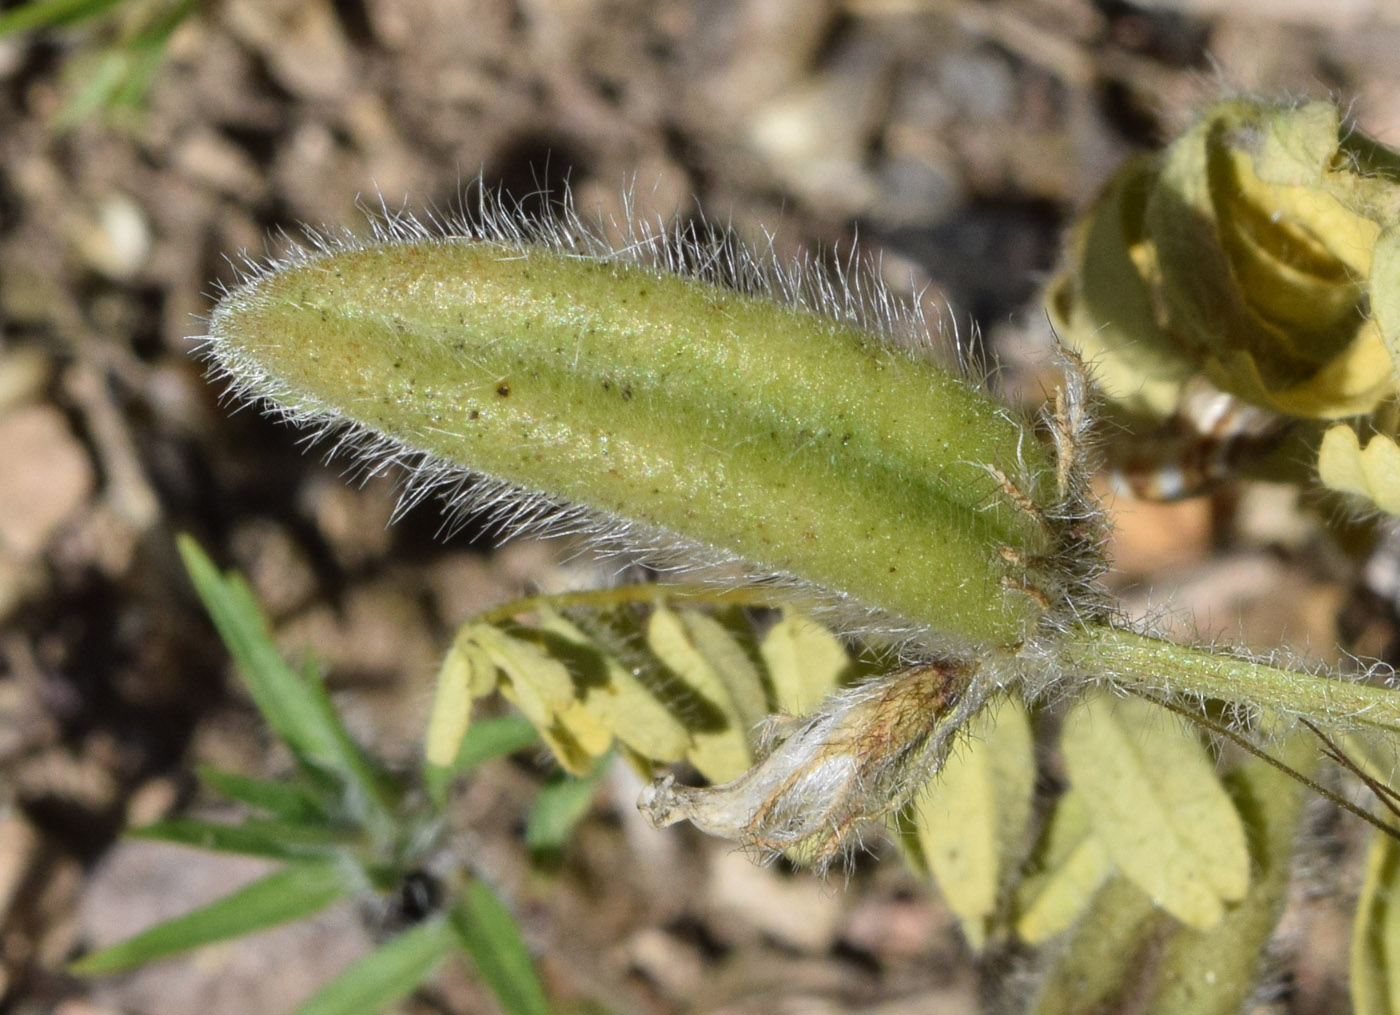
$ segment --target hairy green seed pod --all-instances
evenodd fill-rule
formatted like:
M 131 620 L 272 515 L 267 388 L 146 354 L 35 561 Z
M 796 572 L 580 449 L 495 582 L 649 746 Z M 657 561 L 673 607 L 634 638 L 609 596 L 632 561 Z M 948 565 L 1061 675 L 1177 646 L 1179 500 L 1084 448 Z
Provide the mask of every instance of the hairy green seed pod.
M 729 262 L 729 278 L 748 276 L 747 292 L 667 269 L 667 255 L 616 254 L 567 235 L 555 223 L 528 236 L 443 237 L 397 225 L 375 242 L 337 241 L 260 271 L 224 297 L 211 317 L 208 350 L 241 394 L 264 398 L 296 422 L 340 432 L 351 448 L 409 463 L 420 486 L 449 483 L 462 492 L 466 473 L 487 478 L 474 497 L 529 520 L 551 514 L 569 528 L 744 562 L 757 572 L 796 578 L 893 618 L 917 639 L 964 645 L 1018 645 L 1033 631 L 1045 602 L 1031 591 L 1034 562 L 1052 552 L 1052 538 L 1034 505 L 1054 483 L 1054 463 L 1033 437 L 975 385 L 940 368 L 908 345 L 859 326 L 848 297 L 787 273 L 756 284 L 756 260 Z

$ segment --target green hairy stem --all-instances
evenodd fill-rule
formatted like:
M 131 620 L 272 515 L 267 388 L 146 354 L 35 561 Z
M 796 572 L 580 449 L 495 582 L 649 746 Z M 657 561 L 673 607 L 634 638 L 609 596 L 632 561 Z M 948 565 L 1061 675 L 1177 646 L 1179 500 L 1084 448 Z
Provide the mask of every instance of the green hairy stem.
M 1184 693 L 1219 701 L 1243 701 L 1260 708 L 1323 720 L 1400 730 L 1400 696 L 1391 688 L 1340 680 L 1224 653 L 1185 646 L 1125 630 L 1092 624 L 1067 636 L 1059 646 L 1060 657 L 1068 670 L 1108 677 L 1121 686 L 1149 693 Z
M 1027 637 L 1040 611 L 1013 567 L 1047 551 L 1047 535 L 1007 489 L 1008 477 L 1031 498 L 1055 471 L 1041 445 L 976 387 L 883 337 L 819 313 L 642 265 L 603 260 L 534 245 L 425 239 L 326 251 L 253 279 L 226 297 L 211 318 L 211 352 L 246 392 L 270 396 L 292 417 L 308 423 L 351 423 L 370 440 L 385 438 L 442 469 L 466 470 L 685 542 L 734 554 L 758 570 L 796 577 L 959 643 L 1016 645 Z

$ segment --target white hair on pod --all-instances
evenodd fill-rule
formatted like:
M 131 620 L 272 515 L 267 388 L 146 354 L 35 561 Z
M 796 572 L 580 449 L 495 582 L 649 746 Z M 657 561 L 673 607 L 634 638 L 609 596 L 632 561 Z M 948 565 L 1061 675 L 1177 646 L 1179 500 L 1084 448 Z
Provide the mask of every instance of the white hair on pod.
M 195 339 L 214 379 L 226 382 L 224 401 L 237 407 L 255 403 L 272 416 L 304 430 L 303 444 L 322 448 L 327 459 L 349 460 L 348 472 L 363 480 L 397 470 L 401 487 L 395 518 L 435 495 L 443 501 L 444 533 L 450 535 L 470 520 L 481 521 L 502 540 L 526 534 L 576 537 L 588 550 L 646 564 L 668 574 L 728 585 L 766 584 L 798 600 L 842 633 L 891 644 L 909 662 L 934 654 L 965 654 L 972 646 L 792 575 L 757 568 L 729 550 L 689 540 L 669 530 L 609 515 L 474 471 L 368 427 L 336 408 L 290 390 L 287 385 L 222 338 L 224 321 L 257 303 L 257 283 L 286 269 L 309 266 L 333 255 L 396 244 L 484 242 L 544 250 L 588 261 L 625 264 L 658 274 L 678 274 L 751 296 L 774 300 L 862 330 L 893 346 L 951 367 L 975 382 L 981 381 L 953 328 L 948 342 L 931 326 L 920 299 L 900 299 L 881 279 L 877 263 L 861 257 L 854 246 L 828 264 L 810 256 L 784 261 L 775 253 L 771 234 L 765 247 L 755 251 L 700 215 L 671 221 L 638 217 L 630 191 L 624 195 L 622 219 L 591 221 L 578 211 L 568 187 L 540 214 L 527 214 L 522 204 L 480 184 L 470 209 L 416 214 L 380 202 L 368 210 L 367 236 L 345 228 L 304 228 L 299 239 L 284 235 L 287 250 L 276 258 L 239 257 L 234 282 L 221 288 L 205 334 Z M 1029 489 L 1031 476 L 1012 479 Z

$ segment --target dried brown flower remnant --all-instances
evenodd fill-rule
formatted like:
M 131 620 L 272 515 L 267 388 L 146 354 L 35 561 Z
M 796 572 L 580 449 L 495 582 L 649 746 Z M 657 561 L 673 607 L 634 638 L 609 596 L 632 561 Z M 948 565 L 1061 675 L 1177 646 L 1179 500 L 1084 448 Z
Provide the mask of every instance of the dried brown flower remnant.
M 938 660 L 896 672 L 830 697 L 818 714 L 808 718 L 776 717 L 768 721 L 761 744 L 762 760 L 743 775 L 722 786 L 707 788 L 678 787 L 670 775 L 646 790 L 638 805 L 657 827 L 687 820 L 706 832 L 739 841 L 769 856 L 791 850 L 820 870 L 830 866 L 856 838 L 862 825 L 899 807 L 926 784 L 948 752 L 961 719 L 975 709 L 971 666 L 960 662 Z

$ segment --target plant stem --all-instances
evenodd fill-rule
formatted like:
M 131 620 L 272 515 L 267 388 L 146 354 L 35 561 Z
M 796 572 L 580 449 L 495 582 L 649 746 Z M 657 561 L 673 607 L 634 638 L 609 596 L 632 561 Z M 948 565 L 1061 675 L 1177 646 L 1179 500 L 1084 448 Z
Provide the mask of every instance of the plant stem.
M 1395 689 L 1316 675 L 1224 652 L 1218 647 L 1208 649 L 1186 646 L 1115 627 L 1097 624 L 1067 637 L 1060 650 L 1067 670 L 1106 677 L 1125 688 L 1179 696 L 1187 695 L 1269 709 L 1326 723 L 1349 722 L 1400 731 L 1400 696 Z

